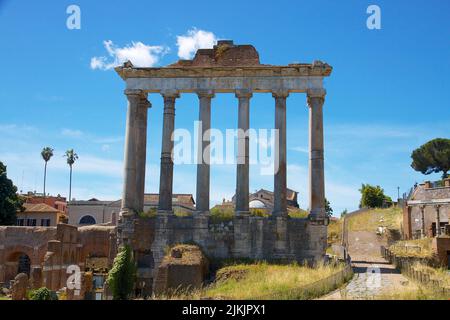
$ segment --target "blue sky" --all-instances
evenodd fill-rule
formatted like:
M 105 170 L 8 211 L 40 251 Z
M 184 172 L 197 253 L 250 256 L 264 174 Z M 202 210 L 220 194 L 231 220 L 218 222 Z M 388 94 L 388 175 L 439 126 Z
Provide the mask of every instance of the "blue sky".
M 368 1 L 356 0 L 334 1 L 230 1 L 226 3 L 213 1 L 54 1 L 36 2 L 0 0 L 0 59 L 2 66 L 0 93 L 0 158 L 8 167 L 9 175 L 20 189 L 42 191 L 43 162 L 39 155 L 43 146 L 55 147 L 55 157 L 49 162 L 47 191 L 68 195 L 68 168 L 62 155 L 67 148 L 74 148 L 80 158 L 74 167 L 73 197 L 78 198 L 120 199 L 122 180 L 123 140 L 125 128 L 126 100 L 123 94 L 124 83 L 113 70 L 91 69 L 91 58 L 104 56 L 112 62 L 103 42 L 110 39 L 117 50 L 141 41 L 144 45 L 162 47 L 165 54 L 157 54 L 157 67 L 178 61 L 177 36 L 188 36 L 189 29 L 210 32 L 218 39 L 232 39 L 239 44 L 253 44 L 259 52 L 262 63 L 282 65 L 294 62 L 326 61 L 335 68 L 325 83 L 328 92 L 324 108 L 326 194 L 337 214 L 345 208 L 354 209 L 358 206 L 360 183 L 379 184 L 395 199 L 398 185 L 403 193 L 416 181 L 437 179 L 440 175 L 424 176 L 410 169 L 410 155 L 412 150 L 428 140 L 437 137 L 449 137 L 450 115 L 449 78 L 450 70 L 450 2 L 441 0 L 423 1 Z M 288 99 L 288 186 L 300 192 L 300 207 L 307 208 L 307 150 L 308 115 L 305 94 L 292 94 Z M 158 192 L 159 164 L 161 142 L 162 98 L 156 95 L 149 95 L 153 106 L 149 111 L 146 192 Z M 219 95 L 213 100 L 212 127 L 220 129 L 235 128 L 237 124 L 237 102 L 233 95 Z M 235 188 L 235 166 L 212 166 L 212 204 L 232 196 Z M 275 103 L 270 95 L 257 94 L 251 101 L 251 128 L 273 128 Z M 176 128 L 192 129 L 198 114 L 197 97 L 184 94 L 177 102 Z M 195 193 L 195 165 L 178 165 L 174 171 L 174 192 Z M 69 30 L 66 26 L 66 8 L 73 3 L 81 8 L 81 30 Z M 366 26 L 367 8 L 371 3 L 381 7 L 381 30 L 369 30 Z M 250 191 L 262 188 L 273 189 L 273 177 L 260 175 L 257 169 L 251 168 Z

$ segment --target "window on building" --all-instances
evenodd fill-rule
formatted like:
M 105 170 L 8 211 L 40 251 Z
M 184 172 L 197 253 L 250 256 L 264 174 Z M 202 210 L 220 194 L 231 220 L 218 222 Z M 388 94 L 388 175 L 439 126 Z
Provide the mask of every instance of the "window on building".
M 29 226 L 36 226 L 36 219 L 27 219 L 27 221 L 26 225 Z
M 80 219 L 79 224 L 84 225 L 89 225 L 96 224 L 96 220 L 94 219 L 95 218 L 89 215 L 86 215 L 84 216 Z
M 24 219 L 17 219 L 16 224 L 18 226 L 24 226 Z
M 41 226 L 47 227 L 51 226 L 50 225 L 51 220 L 49 219 L 41 219 Z

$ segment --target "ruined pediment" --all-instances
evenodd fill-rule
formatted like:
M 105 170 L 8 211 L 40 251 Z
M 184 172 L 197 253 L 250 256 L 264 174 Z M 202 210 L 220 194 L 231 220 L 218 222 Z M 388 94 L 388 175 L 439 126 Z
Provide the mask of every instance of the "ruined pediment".
M 255 66 L 260 65 L 259 55 L 256 49 L 251 45 L 235 45 L 232 40 L 221 40 L 211 49 L 199 49 L 192 60 L 180 60 L 168 67 L 178 67 L 182 66 L 191 67 L 189 66 L 198 67 L 227 66 Z

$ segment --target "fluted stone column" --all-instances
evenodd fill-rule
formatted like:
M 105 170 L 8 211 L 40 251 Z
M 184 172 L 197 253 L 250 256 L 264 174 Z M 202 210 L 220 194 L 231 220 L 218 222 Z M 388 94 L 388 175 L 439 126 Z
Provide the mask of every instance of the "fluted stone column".
M 324 89 L 309 89 L 307 92 L 307 100 L 309 108 L 309 194 L 310 219 L 313 221 L 322 221 L 326 218 L 325 205 L 324 165 L 324 153 L 323 130 L 323 105 L 326 92 Z
M 436 236 L 440 236 L 441 235 L 440 222 L 440 207 L 442 206 L 438 205 L 435 205 L 436 213 Z
M 141 96 L 137 113 L 138 113 L 136 136 L 136 163 L 137 197 L 137 211 L 144 211 L 145 176 L 146 170 L 146 157 L 147 135 L 147 121 L 148 109 L 151 105 L 146 96 Z
M 138 199 L 137 195 L 138 187 L 136 178 L 137 174 L 136 147 L 137 143 L 136 134 L 138 123 L 139 112 L 138 111 L 141 100 L 144 93 L 140 90 L 124 90 L 128 100 L 128 105 L 126 125 L 125 145 L 124 164 L 124 179 L 122 199 L 122 210 L 121 208 L 122 215 L 132 215 L 138 211 Z
M 424 212 L 425 210 L 425 206 L 420 206 L 421 218 L 421 238 L 424 238 L 426 236 L 425 223 L 425 216 Z
M 164 100 L 163 130 L 162 137 L 162 150 L 161 155 L 160 178 L 158 214 L 173 214 L 172 207 L 173 179 L 173 161 L 172 156 L 173 146 L 172 135 L 174 130 L 175 120 L 175 100 L 179 97 L 179 93 L 173 90 L 162 92 Z
M 244 215 L 249 214 L 249 138 L 248 134 L 249 126 L 249 103 L 253 93 L 249 90 L 238 90 L 235 92 L 239 102 L 238 111 L 238 143 L 237 166 L 236 191 L 236 215 Z
M 208 146 L 210 145 L 211 108 L 211 100 L 214 96 L 214 92 L 211 90 L 205 90 L 196 92 L 199 98 L 199 119 L 200 123 L 198 135 L 199 136 L 198 147 L 197 181 L 196 198 L 196 210 L 197 214 L 205 214 L 209 212 L 210 190 L 210 154 Z M 204 152 L 208 147 L 208 152 Z
M 286 191 L 287 187 L 286 166 L 286 99 L 290 93 L 286 90 L 273 91 L 273 96 L 275 99 L 275 129 L 278 130 L 278 139 L 275 140 L 275 150 L 279 152 L 275 156 L 275 171 L 276 169 L 274 180 L 274 207 L 272 217 L 287 217 L 287 204 Z

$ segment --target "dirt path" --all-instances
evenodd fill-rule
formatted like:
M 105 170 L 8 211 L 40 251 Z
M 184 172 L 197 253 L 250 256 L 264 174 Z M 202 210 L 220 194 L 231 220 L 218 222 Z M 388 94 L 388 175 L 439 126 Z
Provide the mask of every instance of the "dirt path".
M 351 257 L 354 274 L 353 278 L 345 287 L 335 291 L 321 298 L 325 300 L 336 300 L 347 299 L 352 300 L 373 299 L 380 295 L 400 290 L 409 281 L 405 277 L 390 264 L 383 259 L 380 254 L 380 245 L 386 244 L 377 235 L 371 232 L 360 231 L 358 232 L 350 232 L 348 236 L 349 249 L 349 253 Z

